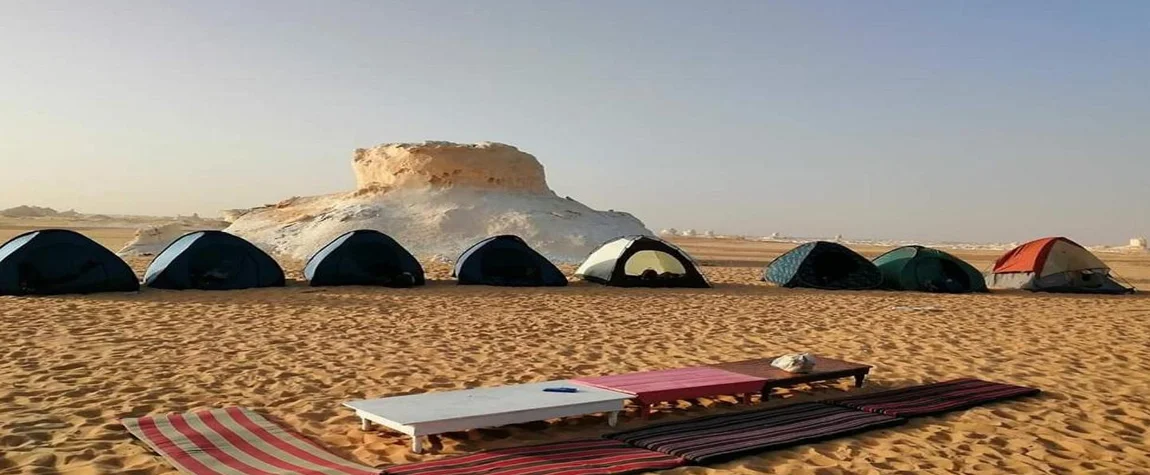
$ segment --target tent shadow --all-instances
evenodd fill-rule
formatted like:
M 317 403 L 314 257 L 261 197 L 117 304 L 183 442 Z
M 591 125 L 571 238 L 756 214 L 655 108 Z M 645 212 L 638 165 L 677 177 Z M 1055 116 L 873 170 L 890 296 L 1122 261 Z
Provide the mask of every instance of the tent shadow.
M 285 287 L 270 287 L 224 291 L 143 289 L 137 292 L 124 292 L 15 297 L 3 297 L 14 300 L 46 300 L 124 302 L 191 303 L 221 303 L 234 304 L 237 298 L 271 303 L 317 305 L 314 294 L 340 295 L 340 299 L 325 299 L 319 304 L 327 306 L 349 306 L 378 304 L 380 298 L 418 298 L 422 295 L 492 296 L 511 295 L 555 296 L 622 297 L 630 295 L 645 297 L 658 296 L 676 296 L 699 297 L 728 295 L 739 296 L 773 296 L 852 295 L 872 297 L 901 297 L 971 296 L 978 297 L 1077 300 L 1120 299 L 1150 299 L 1150 292 L 1119 295 L 1056 293 L 993 289 L 987 293 L 963 294 L 944 294 L 882 290 L 826 290 L 785 288 L 761 282 L 748 283 L 734 282 L 713 283 L 713 288 L 635 288 L 613 287 L 577 280 L 571 281 L 566 287 L 507 287 L 480 285 L 460 285 L 453 279 L 428 279 L 425 286 L 398 288 L 375 286 L 353 286 L 311 287 L 306 281 L 290 279 Z

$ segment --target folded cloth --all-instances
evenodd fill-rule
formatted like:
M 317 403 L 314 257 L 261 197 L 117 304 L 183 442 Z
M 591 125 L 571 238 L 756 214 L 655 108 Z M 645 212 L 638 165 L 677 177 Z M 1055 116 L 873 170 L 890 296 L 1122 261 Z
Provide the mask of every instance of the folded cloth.
M 771 366 L 775 367 L 788 372 L 795 373 L 809 373 L 815 366 L 816 362 L 814 356 L 808 353 L 799 353 L 797 354 L 789 354 L 778 357 L 771 362 Z

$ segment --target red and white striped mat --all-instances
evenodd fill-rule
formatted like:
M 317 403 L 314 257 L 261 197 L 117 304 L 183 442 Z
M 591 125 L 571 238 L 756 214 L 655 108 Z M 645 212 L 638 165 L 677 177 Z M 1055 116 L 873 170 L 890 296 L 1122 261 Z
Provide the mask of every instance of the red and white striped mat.
M 182 472 L 199 475 L 278 475 L 291 474 L 314 475 L 379 475 L 381 470 L 344 460 L 325 450 L 313 442 L 272 422 L 247 409 L 234 407 L 188 413 L 125 419 L 120 422 L 136 437 L 144 442 Z

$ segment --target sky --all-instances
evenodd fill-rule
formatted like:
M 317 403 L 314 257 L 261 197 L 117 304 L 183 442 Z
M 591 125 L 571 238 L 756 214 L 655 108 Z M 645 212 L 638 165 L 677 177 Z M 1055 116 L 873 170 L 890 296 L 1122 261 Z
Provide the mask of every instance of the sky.
M 253 207 L 290 197 L 351 190 L 351 151 L 381 143 L 431 140 L 506 142 L 540 158 L 553 190 L 596 208 L 630 211 L 654 230 L 671 227 L 739 234 L 970 241 L 1021 241 L 1045 235 L 1065 235 L 1085 243 L 1123 243 L 1150 230 L 1150 1 L 922 1 L 484 1 L 106 1 L 0 0 L 0 208 L 29 204 L 99 213 L 216 215 L 220 209 Z

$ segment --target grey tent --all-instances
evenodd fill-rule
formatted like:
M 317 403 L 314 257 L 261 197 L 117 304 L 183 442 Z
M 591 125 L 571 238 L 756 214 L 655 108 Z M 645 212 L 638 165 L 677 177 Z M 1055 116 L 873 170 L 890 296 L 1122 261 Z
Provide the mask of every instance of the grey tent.
M 593 251 L 576 271 L 574 275 L 585 280 L 610 286 L 631 287 L 688 287 L 703 288 L 711 287 L 688 254 L 677 247 L 658 238 L 650 236 L 634 235 L 617 238 L 602 245 Z

